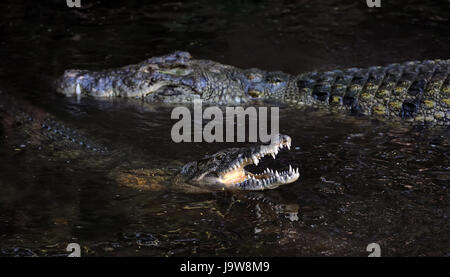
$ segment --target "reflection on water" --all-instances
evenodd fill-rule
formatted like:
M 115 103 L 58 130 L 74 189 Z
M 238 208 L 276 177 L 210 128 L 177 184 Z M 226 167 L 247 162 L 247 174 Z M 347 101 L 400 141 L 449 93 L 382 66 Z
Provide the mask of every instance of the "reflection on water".
M 188 3 L 163 1 L 160 5 L 143 6 L 138 0 L 126 5 L 108 1 L 98 1 L 82 10 L 69 10 L 56 4 L 34 4 L 5 1 L 0 8 L 10 11 L 0 29 L 3 39 L 1 43 L 0 91 L 15 97 L 0 98 L 0 256 L 64 256 L 67 243 L 74 242 L 81 244 L 82 255 L 148 255 L 152 256 L 211 255 L 348 255 L 367 256 L 366 246 L 373 241 L 381 245 L 382 255 L 449 255 L 449 138 L 448 130 L 421 130 L 359 118 L 342 116 L 307 110 L 301 111 L 282 108 L 280 112 L 280 130 L 293 138 L 292 151 L 279 153 L 277 160 L 263 159 L 255 171 L 268 167 L 283 168 L 290 164 L 300 168 L 300 181 L 263 193 L 241 193 L 187 194 L 171 191 L 150 191 L 128 186 L 109 177 L 114 168 L 156 168 L 172 171 L 187 162 L 236 144 L 172 143 L 169 132 L 174 121 L 170 120 L 171 107 L 121 99 L 104 101 L 62 98 L 51 90 L 51 81 L 68 67 L 103 68 L 137 62 L 147 57 L 180 49 L 190 51 L 197 57 L 212 59 L 242 67 L 258 67 L 295 73 L 308 70 L 352 66 L 364 66 L 416 59 L 449 57 L 448 7 L 431 4 L 426 7 L 413 3 L 387 7 L 376 12 L 352 1 L 286 1 L 282 4 L 270 1 L 221 1 L 208 5 L 201 1 Z M 64 125 L 77 144 L 57 133 L 42 132 L 40 127 L 48 113 Z

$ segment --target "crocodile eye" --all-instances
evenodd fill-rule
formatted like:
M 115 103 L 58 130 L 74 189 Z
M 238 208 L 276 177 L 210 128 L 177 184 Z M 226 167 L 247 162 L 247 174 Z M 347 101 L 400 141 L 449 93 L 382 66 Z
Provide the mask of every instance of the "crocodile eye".
M 277 77 L 267 77 L 266 80 L 266 82 L 271 83 L 277 85 L 283 82 L 283 80 L 281 78 Z
M 263 94 L 262 92 L 255 90 L 249 90 L 248 93 L 251 97 L 257 98 L 262 96 Z

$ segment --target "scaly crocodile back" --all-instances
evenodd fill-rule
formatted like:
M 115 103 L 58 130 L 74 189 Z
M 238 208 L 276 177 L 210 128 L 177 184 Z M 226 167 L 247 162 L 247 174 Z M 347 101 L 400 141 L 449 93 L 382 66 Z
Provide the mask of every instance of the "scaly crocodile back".
M 31 143 L 33 137 L 41 143 L 41 140 L 47 139 L 47 143 L 53 142 L 63 145 L 68 143 L 74 146 L 79 146 L 90 150 L 94 152 L 106 153 L 107 149 L 94 141 L 89 140 L 78 132 L 75 128 L 70 128 L 60 120 L 27 102 L 5 94 L 0 95 L 0 119 L 3 117 L 11 119 L 16 132 L 20 133 L 27 138 L 27 143 Z
M 450 60 L 427 60 L 422 62 L 416 61 L 399 64 L 391 64 L 385 67 L 353 68 L 320 73 L 312 72 L 299 75 L 295 78 L 297 88 L 288 92 L 284 97 L 285 102 L 297 105 L 327 106 L 339 110 L 349 110 L 353 112 L 378 117 L 399 118 L 419 124 L 428 124 L 444 126 L 449 126 L 450 110 Z

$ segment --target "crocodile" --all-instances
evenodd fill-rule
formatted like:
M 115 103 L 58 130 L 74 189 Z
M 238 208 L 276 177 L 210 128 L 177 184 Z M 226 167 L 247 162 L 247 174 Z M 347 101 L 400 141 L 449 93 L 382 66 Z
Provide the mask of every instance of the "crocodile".
M 14 150 L 30 146 L 38 146 L 40 155 L 47 153 L 53 157 L 61 157 L 64 163 L 69 158 L 77 158 L 84 164 L 95 165 L 100 168 L 108 168 L 108 177 L 125 186 L 148 190 L 169 190 L 197 193 L 226 190 L 259 190 L 274 189 L 282 185 L 294 182 L 299 178 L 299 168 L 294 169 L 290 164 L 288 170 L 279 172 L 268 168 L 261 173 L 252 173 L 244 167 L 251 165 L 257 165 L 263 157 L 268 156 L 275 158 L 280 149 L 291 149 L 291 137 L 280 134 L 269 144 L 253 145 L 248 147 L 232 148 L 227 148 L 210 155 L 206 155 L 201 159 L 180 165 L 175 161 L 164 161 L 160 163 L 153 163 L 164 165 L 158 167 L 133 169 L 133 165 L 110 166 L 108 157 L 114 150 L 103 146 L 95 141 L 89 140 L 75 129 L 30 104 L 0 94 L 0 132 L 2 140 L 7 140 L 5 145 L 11 145 Z M 133 161 L 134 165 L 140 161 Z M 125 152 L 123 148 L 120 152 Z
M 269 144 L 265 144 L 236 148 L 227 148 L 210 155 L 206 155 L 202 159 L 190 162 L 174 170 L 162 170 L 158 168 L 154 169 L 147 168 L 143 169 L 134 169 L 130 170 L 118 168 L 112 171 L 111 176 L 120 183 L 125 184 L 126 182 L 127 186 L 148 190 L 171 189 L 169 190 L 197 193 L 227 190 L 233 191 L 240 190 L 248 190 L 257 191 L 261 190 L 274 189 L 282 185 L 292 183 L 298 180 L 300 175 L 298 168 L 293 168 L 290 164 L 288 169 L 284 171 L 273 170 L 268 168 L 259 173 L 252 173 L 244 167 L 251 165 L 257 165 L 262 158 L 269 155 L 275 159 L 279 151 L 284 148 L 290 149 L 291 143 L 291 138 L 286 135 L 279 134 L 277 138 Z
M 117 97 L 128 97 L 141 98 L 147 101 L 155 101 L 169 103 L 185 103 L 200 99 L 206 103 L 229 104 L 278 103 L 298 108 L 305 107 L 327 108 L 332 111 L 369 116 L 392 121 L 410 122 L 415 125 L 450 126 L 450 60 L 441 59 L 388 64 L 384 66 L 374 66 L 366 68 L 356 68 L 340 69 L 323 72 L 309 72 L 296 75 L 291 75 L 280 71 L 270 72 L 255 68 L 243 69 L 209 60 L 193 59 L 189 52 L 177 51 L 168 55 L 153 57 L 139 63 L 118 68 L 96 71 L 73 69 L 66 70 L 56 83 L 56 91 L 68 96 Z

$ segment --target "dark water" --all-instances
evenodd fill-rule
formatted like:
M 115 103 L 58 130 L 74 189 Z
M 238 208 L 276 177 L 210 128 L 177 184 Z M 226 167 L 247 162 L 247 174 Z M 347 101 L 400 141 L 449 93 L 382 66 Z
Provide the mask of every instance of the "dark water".
M 288 152 L 280 152 L 277 161 L 264 160 L 259 167 L 285 168 L 289 163 L 300 168 L 300 181 L 264 193 L 234 194 L 227 192 L 195 195 L 168 191 L 153 192 L 127 186 L 109 177 L 109 171 L 118 166 L 133 168 L 172 168 L 235 144 L 173 143 L 170 137 L 172 107 L 123 100 L 105 101 L 63 98 L 52 91 L 51 82 L 67 68 L 97 69 L 124 65 L 176 50 L 190 51 L 194 57 L 210 59 L 241 67 L 257 67 L 296 74 L 304 71 L 375 65 L 404 61 L 450 57 L 450 8 L 448 2 L 399 1 L 394 4 L 382 0 L 383 7 L 375 10 L 367 8 L 364 1 L 206 1 L 178 2 L 162 1 L 149 5 L 142 1 L 131 1 L 125 4 L 114 1 L 85 2 L 83 10 L 68 9 L 63 2 L 3 1 L 0 5 L 3 14 L 0 26 L 0 91 L 9 97 L 0 97 L 0 106 L 5 110 L 16 111 L 10 105 L 23 108 L 39 123 L 39 119 L 49 113 L 97 145 L 106 146 L 105 152 L 89 151 L 61 139 L 43 139 L 32 123 L 25 126 L 12 125 L 13 120 L 2 113 L 0 133 L 0 256 L 43 256 L 66 255 L 66 245 L 74 241 L 82 246 L 82 255 L 134 256 L 230 255 L 279 256 L 367 256 L 366 247 L 371 242 L 380 243 L 382 256 L 450 256 L 449 191 L 449 130 L 420 130 L 371 120 L 309 111 L 280 109 L 280 131 L 293 137 L 293 149 Z

